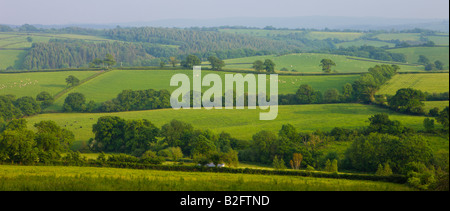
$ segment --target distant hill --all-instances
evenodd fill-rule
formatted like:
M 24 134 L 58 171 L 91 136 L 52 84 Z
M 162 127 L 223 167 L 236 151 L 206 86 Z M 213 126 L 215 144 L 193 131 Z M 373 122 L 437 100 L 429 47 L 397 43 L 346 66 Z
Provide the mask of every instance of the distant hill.
M 299 28 L 314 29 L 321 29 L 356 30 L 405 30 L 419 28 L 445 32 L 449 32 L 449 20 L 435 19 L 406 19 L 394 18 L 372 17 L 356 17 L 310 16 L 302 17 L 284 17 L 258 18 L 244 17 L 228 18 L 206 19 L 171 19 L 140 22 L 117 23 L 101 24 L 94 24 L 86 23 L 63 25 L 33 25 L 39 28 L 53 28 L 76 27 L 102 29 L 109 29 L 114 28 L 118 25 L 124 27 L 142 27 L 146 26 L 153 27 L 175 27 L 179 28 L 200 27 L 238 26 L 263 28 L 267 26 L 272 26 L 278 28 L 284 28 L 295 29 Z

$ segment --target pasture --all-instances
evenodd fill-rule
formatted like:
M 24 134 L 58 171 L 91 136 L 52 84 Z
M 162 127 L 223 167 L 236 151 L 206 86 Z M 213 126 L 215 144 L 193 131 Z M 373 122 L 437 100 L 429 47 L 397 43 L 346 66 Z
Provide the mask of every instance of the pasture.
M 17 97 L 27 96 L 36 97 L 36 95 L 43 91 L 47 91 L 52 95 L 54 95 L 68 87 L 65 80 L 69 75 L 73 75 L 79 79 L 80 81 L 94 74 L 98 73 L 98 71 L 60 71 L 58 72 L 36 72 L 14 73 L 0 73 L 0 95 L 5 95 L 9 94 L 14 95 Z
M 392 79 L 382 86 L 378 93 L 378 94 L 395 95 L 398 90 L 402 88 L 411 88 L 420 90 L 424 92 L 435 93 L 441 93 L 449 91 L 449 73 L 435 73 L 433 74 L 399 74 L 395 75 Z
M 186 74 L 192 80 L 192 70 L 115 70 L 103 74 L 77 87 L 66 94 L 56 101 L 54 106 L 48 109 L 59 109 L 63 105 L 65 97 L 70 93 L 75 92 L 83 93 L 88 101 L 92 100 L 98 103 L 113 99 L 121 92 L 128 89 L 135 90 L 141 90 L 152 89 L 159 90 L 166 89 L 170 91 L 173 91 L 179 87 L 170 87 L 170 79 L 176 74 L 181 73 Z M 328 76 L 284 76 L 280 75 L 278 84 L 279 94 L 291 94 L 295 93 L 301 84 L 309 84 L 314 88 L 323 92 L 331 88 L 336 88 L 340 91 L 346 83 L 351 83 L 359 77 L 358 75 Z M 212 73 L 217 74 L 224 80 L 224 76 L 226 74 L 233 74 L 221 71 L 202 71 L 202 76 Z M 208 87 L 203 87 L 203 92 L 210 88 Z M 266 83 L 269 87 L 269 82 Z M 224 86 L 224 82 L 221 84 Z
M 220 109 L 210 110 L 203 109 L 199 110 L 187 109 L 176 110 L 168 109 L 112 113 L 62 113 L 42 114 L 26 118 L 30 129 L 34 129 L 33 125 L 44 120 L 50 120 L 54 121 L 61 127 L 74 132 L 76 140 L 74 144 L 74 148 L 78 148 L 82 141 L 87 141 L 95 136 L 92 132 L 92 125 L 96 123 L 98 118 L 105 116 L 117 116 L 126 119 L 147 119 L 158 127 L 168 123 L 173 119 L 177 119 L 191 124 L 196 128 L 205 130 L 208 129 L 216 133 L 226 132 L 239 139 L 246 140 L 251 140 L 253 135 L 263 130 L 267 130 L 277 133 L 284 124 L 291 124 L 296 127 L 299 132 L 330 131 L 335 127 L 339 127 L 353 129 L 364 127 L 369 125 L 368 119 L 375 114 L 381 113 L 385 113 L 389 114 L 392 120 L 398 120 L 406 126 L 419 130 L 423 129 L 423 121 L 425 117 L 417 116 L 412 116 L 396 113 L 392 111 L 374 106 L 355 104 L 323 104 L 319 105 L 304 105 L 282 106 L 278 106 L 278 116 L 275 120 L 269 121 L 260 121 L 259 116 L 261 112 L 268 112 L 260 109 L 251 110 L 247 109 L 239 110 L 235 109 L 231 110 Z
M 0 168 L 0 191 L 121 191 L 411 191 L 416 190 L 405 185 L 381 182 L 354 180 L 346 180 L 292 176 L 260 175 L 221 173 L 164 171 L 85 167 L 79 167 L 23 166 L 10 166 L 2 165 Z
M 433 63 L 437 60 L 439 60 L 444 63 L 444 69 L 448 70 L 449 68 L 449 47 L 412 47 L 408 48 L 404 48 L 394 49 L 389 50 L 390 52 L 395 53 L 400 53 L 405 54 L 405 55 L 409 64 L 417 64 L 420 55 L 424 55 L 425 56 Z
M 225 60 L 225 69 L 244 69 L 251 70 L 254 62 L 258 60 L 264 61 L 266 59 L 270 59 L 275 62 L 276 66 L 275 69 L 279 71 L 283 68 L 287 68 L 289 71 L 294 70 L 301 73 L 324 73 L 319 65 L 322 59 L 332 59 L 337 65 L 331 69 L 341 73 L 356 73 L 367 72 L 368 68 L 372 67 L 376 65 L 386 64 L 386 62 L 366 59 L 362 58 L 328 54 L 302 53 L 299 54 L 292 54 L 280 56 L 259 56 Z M 423 70 L 424 67 L 400 65 L 401 69 L 400 71 L 416 71 Z

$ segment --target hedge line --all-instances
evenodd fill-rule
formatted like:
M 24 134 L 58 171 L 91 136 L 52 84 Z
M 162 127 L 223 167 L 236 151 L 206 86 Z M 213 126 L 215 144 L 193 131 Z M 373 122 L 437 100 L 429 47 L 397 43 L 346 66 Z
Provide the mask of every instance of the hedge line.
M 335 179 L 361 180 L 378 181 L 402 184 L 407 183 L 407 177 L 400 175 L 382 176 L 367 174 L 339 173 L 335 173 L 311 171 L 306 171 L 276 170 L 241 168 L 227 168 L 229 167 L 220 168 L 196 166 L 170 165 L 155 165 L 142 163 L 118 162 L 102 162 L 90 160 L 91 161 L 76 164 L 72 163 L 72 164 L 59 161 L 51 164 L 56 165 L 73 165 L 91 167 L 100 167 L 121 168 L 151 170 L 173 171 L 196 172 L 230 173 L 237 174 L 269 175 L 301 176 L 302 177 L 328 178 Z

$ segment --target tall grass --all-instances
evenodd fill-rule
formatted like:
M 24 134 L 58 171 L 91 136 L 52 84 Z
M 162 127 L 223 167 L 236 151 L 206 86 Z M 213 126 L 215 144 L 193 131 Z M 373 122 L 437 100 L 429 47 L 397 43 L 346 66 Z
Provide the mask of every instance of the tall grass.
M 0 190 L 3 191 L 408 191 L 415 190 L 405 185 L 380 182 L 317 178 L 312 178 L 293 176 L 275 176 L 214 173 L 182 172 L 104 168 L 76 167 L 51 167 L 7 166 L 0 166 Z

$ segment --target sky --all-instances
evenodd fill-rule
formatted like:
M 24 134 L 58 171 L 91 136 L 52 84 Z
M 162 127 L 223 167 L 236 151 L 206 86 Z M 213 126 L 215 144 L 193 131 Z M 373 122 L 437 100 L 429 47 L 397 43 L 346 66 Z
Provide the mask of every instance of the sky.
M 443 0 L 312 0 L 129 0 L 123 1 L 111 0 L 0 0 L 0 23 L 5 24 L 21 25 L 26 23 L 51 25 L 56 24 L 98 24 L 119 23 L 140 22 L 171 19 L 207 19 L 241 17 L 287 17 L 320 16 L 363 17 L 374 17 L 416 19 L 449 19 L 449 0 Z

